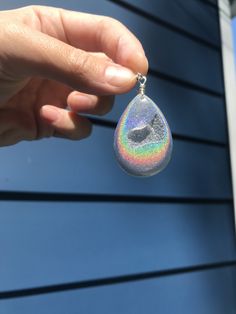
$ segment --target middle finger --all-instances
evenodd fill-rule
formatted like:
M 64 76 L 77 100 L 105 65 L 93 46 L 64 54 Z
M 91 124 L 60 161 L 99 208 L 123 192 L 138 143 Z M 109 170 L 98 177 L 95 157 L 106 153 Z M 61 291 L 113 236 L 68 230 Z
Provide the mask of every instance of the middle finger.
M 71 110 L 75 112 L 90 114 L 97 115 L 104 115 L 110 111 L 112 109 L 114 101 L 114 96 L 110 95 L 103 96 L 99 96 L 82 93 L 77 91 L 72 91 L 74 92 L 70 93 L 67 99 L 67 103 Z

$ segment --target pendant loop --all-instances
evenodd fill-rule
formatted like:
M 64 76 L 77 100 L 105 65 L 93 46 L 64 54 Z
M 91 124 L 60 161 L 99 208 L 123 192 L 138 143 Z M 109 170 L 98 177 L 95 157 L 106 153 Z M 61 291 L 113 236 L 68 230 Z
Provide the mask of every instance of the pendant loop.
M 137 76 L 137 80 L 139 83 L 139 90 L 138 90 L 141 95 L 144 95 L 145 91 L 146 83 L 147 79 L 148 78 L 140 73 L 138 73 Z

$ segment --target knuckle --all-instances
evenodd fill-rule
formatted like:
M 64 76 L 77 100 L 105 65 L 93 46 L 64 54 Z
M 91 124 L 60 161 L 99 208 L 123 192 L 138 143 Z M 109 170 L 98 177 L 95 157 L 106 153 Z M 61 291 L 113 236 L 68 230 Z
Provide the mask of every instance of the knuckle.
M 31 4 L 32 5 L 28 5 L 23 8 L 24 9 L 28 11 L 32 11 L 35 12 L 39 10 L 40 6 L 39 5 Z
M 80 51 L 77 49 L 72 49 L 72 50 L 69 54 L 68 61 L 68 65 L 70 73 L 74 76 L 82 78 L 87 76 L 89 71 L 90 66 L 91 67 L 92 59 L 88 52 Z
M 111 29 L 110 28 L 115 26 L 116 27 L 123 27 L 123 24 L 121 22 L 114 18 L 112 17 L 107 16 L 103 17 L 101 21 L 101 25 L 105 28 Z
M 5 23 L 3 27 L 1 27 L 2 38 L 0 39 L 4 41 L 4 39 L 9 42 L 9 39 L 13 39 L 11 38 L 18 36 L 20 32 L 19 29 L 20 29 L 18 24 L 16 23 L 7 23 L 6 25 Z M 3 42 L 2 43 L 3 45 Z
M 116 57 L 119 50 L 123 48 L 123 45 L 127 45 L 127 43 L 125 39 L 128 31 L 126 27 L 119 21 L 111 17 L 104 17 L 100 22 L 100 28 L 101 30 L 99 34 L 99 40 L 100 42 L 104 42 L 107 47 L 110 51 L 114 52 L 112 53 L 113 57 L 113 60 L 116 61 Z M 107 35 L 105 35 L 109 33 L 110 35 L 112 32 L 112 35 L 109 42 L 107 40 Z M 110 31 L 112 30 L 113 32 Z

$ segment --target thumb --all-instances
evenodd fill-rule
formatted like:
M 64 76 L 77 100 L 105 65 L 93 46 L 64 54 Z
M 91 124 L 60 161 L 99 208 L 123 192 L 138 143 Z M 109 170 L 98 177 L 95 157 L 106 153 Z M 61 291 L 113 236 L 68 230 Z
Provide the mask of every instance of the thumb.
M 7 30 L 8 34 L 4 36 L 5 45 L 2 45 L 9 61 L 7 71 L 17 78 L 23 78 L 31 76 L 39 76 L 59 81 L 75 89 L 86 93 L 107 94 L 117 94 L 126 92 L 134 86 L 136 81 L 136 75 L 129 69 L 120 65 L 116 64 L 107 58 L 102 58 L 90 53 L 74 47 L 46 34 L 31 29 L 24 25 L 8 25 Z

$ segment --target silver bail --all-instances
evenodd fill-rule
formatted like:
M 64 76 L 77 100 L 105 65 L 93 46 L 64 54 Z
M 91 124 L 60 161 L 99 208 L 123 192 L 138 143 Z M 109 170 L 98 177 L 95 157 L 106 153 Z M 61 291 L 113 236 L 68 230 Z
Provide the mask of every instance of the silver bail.
M 146 94 L 145 93 L 145 89 L 146 85 L 147 77 L 143 75 L 140 73 L 138 73 L 137 76 L 137 80 L 139 84 L 139 87 L 138 92 L 142 95 Z

